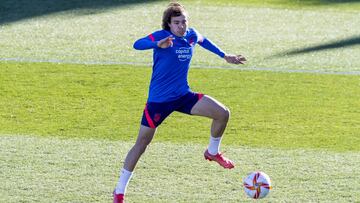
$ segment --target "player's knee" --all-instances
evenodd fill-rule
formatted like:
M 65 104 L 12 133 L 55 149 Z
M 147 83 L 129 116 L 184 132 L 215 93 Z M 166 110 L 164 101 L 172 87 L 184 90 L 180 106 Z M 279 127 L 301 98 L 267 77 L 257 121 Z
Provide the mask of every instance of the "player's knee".
M 139 151 L 142 153 L 146 150 L 147 147 L 150 142 L 148 139 L 144 138 L 137 140 L 137 142 L 136 142 L 134 147 Z
M 223 109 L 222 110 L 220 113 L 220 117 L 219 115 L 221 121 L 227 122 L 229 120 L 230 116 L 230 110 L 226 107 Z

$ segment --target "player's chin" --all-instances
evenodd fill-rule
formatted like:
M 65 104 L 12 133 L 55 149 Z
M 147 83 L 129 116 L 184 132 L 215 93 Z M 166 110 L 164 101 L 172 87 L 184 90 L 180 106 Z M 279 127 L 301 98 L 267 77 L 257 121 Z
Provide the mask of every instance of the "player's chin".
M 185 35 L 185 31 L 178 31 L 178 35 L 180 36 L 184 36 Z

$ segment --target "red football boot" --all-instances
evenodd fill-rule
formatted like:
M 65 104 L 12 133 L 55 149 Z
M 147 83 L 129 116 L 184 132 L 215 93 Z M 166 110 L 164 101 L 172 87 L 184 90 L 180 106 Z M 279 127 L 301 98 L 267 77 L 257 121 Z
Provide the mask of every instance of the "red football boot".
M 124 198 L 124 194 L 116 194 L 114 190 L 113 195 L 113 203 L 125 203 Z
M 211 155 L 208 151 L 207 149 L 204 154 L 205 159 L 210 161 L 214 161 L 216 162 L 223 167 L 229 169 L 231 169 L 235 167 L 234 162 L 225 157 L 220 153 L 219 153 L 215 155 Z

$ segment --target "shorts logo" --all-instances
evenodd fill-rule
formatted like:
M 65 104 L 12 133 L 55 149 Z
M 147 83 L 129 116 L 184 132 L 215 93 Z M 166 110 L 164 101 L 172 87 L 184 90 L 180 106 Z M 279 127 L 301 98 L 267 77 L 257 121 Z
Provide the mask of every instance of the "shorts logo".
M 161 114 L 160 113 L 156 113 L 154 116 L 154 121 L 157 122 L 161 119 Z
M 191 48 L 184 47 L 180 47 L 180 48 L 176 50 L 176 54 L 178 54 L 178 57 L 179 61 L 185 61 L 190 60 L 192 56 L 191 53 Z

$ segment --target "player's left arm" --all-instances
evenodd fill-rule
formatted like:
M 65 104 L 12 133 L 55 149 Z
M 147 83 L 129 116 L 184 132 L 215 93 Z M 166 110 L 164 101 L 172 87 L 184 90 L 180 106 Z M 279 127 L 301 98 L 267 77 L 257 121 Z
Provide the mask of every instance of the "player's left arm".
M 216 54 L 222 58 L 224 58 L 228 63 L 235 64 L 243 64 L 246 62 L 246 58 L 245 57 L 241 55 L 237 55 L 227 54 L 214 43 L 210 40 L 198 33 L 197 33 L 199 45 L 208 50 Z

